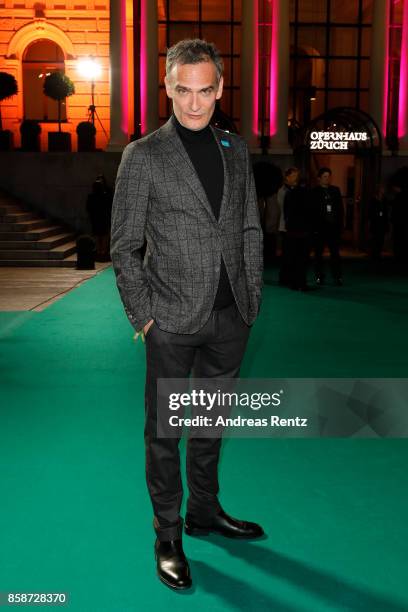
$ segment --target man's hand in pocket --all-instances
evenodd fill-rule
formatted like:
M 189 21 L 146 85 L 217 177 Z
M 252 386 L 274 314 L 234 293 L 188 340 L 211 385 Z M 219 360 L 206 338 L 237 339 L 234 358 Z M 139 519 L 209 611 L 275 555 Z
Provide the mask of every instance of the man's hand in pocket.
M 154 322 L 154 321 L 152 318 L 143 328 L 142 330 L 135 333 L 133 337 L 133 338 L 136 342 L 138 338 L 140 335 L 142 340 L 144 343 L 145 341 L 146 334 Z
M 152 319 L 143 327 L 143 332 L 145 337 L 147 333 L 147 332 L 153 323 L 155 321 Z

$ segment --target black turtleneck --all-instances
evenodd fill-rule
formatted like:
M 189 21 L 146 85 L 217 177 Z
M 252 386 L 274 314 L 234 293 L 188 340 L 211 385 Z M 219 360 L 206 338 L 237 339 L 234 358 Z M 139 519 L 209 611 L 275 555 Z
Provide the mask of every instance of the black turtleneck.
M 218 221 L 223 194 L 224 182 L 224 171 L 223 162 L 219 148 L 209 125 L 200 130 L 191 130 L 181 125 L 173 113 L 173 120 L 180 138 L 196 171 L 205 192 L 212 208 L 215 217 Z M 214 304 L 215 309 L 223 308 L 234 302 L 234 298 L 224 262 L 221 256 L 221 263 L 219 283 Z

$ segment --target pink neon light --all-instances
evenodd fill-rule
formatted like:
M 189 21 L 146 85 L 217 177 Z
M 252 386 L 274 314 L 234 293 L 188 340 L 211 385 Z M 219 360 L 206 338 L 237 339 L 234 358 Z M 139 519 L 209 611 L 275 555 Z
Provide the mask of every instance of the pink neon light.
M 271 38 L 270 61 L 270 137 L 276 134 L 278 130 L 278 82 L 279 60 L 279 50 L 278 46 L 279 36 L 278 30 L 279 16 L 279 4 L 278 0 L 272 0 L 272 27 Z
M 147 106 L 148 102 L 147 97 L 147 51 L 146 53 L 147 45 L 147 17 L 146 10 L 147 12 L 146 2 L 149 0 L 141 0 L 141 13 L 140 36 L 140 94 L 141 116 L 141 134 L 144 135 L 147 129 Z
M 384 78 L 383 103 L 383 115 L 381 121 L 380 129 L 383 137 L 386 138 L 387 127 L 388 105 L 389 84 L 390 68 L 390 51 L 389 47 L 390 37 L 390 4 L 391 3 L 387 2 L 386 13 L 386 26 L 387 38 L 385 51 L 384 64 L 383 68 L 385 77 Z
M 121 41 L 121 101 L 122 109 L 121 130 L 126 136 L 128 133 L 128 71 L 127 48 L 126 16 L 126 0 L 121 0 L 120 9 L 120 19 Z
M 404 0 L 403 9 L 402 39 L 401 46 L 400 76 L 399 91 L 398 125 L 398 136 L 400 139 L 408 134 L 408 90 L 407 92 L 408 84 L 408 1 Z
M 254 42 L 255 48 L 253 69 L 254 73 L 253 107 L 252 128 L 253 133 L 256 138 L 258 136 L 259 128 L 259 46 L 258 42 L 259 38 L 259 30 L 258 15 L 259 9 L 258 4 L 258 0 L 254 2 L 255 21 Z

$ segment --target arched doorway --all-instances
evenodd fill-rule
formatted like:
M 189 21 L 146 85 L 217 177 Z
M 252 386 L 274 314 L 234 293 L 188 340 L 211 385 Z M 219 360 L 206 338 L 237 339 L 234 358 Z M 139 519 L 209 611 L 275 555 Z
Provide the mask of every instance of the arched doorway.
M 363 111 L 348 107 L 336 107 L 313 119 L 302 131 L 295 152 L 296 162 L 302 169 L 310 185 L 314 185 L 318 169 L 324 166 L 331 168 L 333 175 L 333 183 L 338 185 L 342 193 L 346 220 L 344 236 L 345 242 L 354 248 L 365 250 L 367 246 L 367 218 L 368 206 L 381 176 L 381 161 L 382 141 L 380 131 L 372 118 Z
M 43 122 L 55 122 L 58 118 L 58 103 L 44 95 L 43 90 L 44 77 L 48 74 L 56 71 L 65 72 L 64 55 L 62 50 L 54 41 L 42 39 L 34 42 L 27 47 L 24 53 L 22 65 L 23 65 L 23 94 L 24 118 L 37 120 Z M 64 122 L 66 119 L 66 107 L 64 102 L 61 106 L 61 117 Z

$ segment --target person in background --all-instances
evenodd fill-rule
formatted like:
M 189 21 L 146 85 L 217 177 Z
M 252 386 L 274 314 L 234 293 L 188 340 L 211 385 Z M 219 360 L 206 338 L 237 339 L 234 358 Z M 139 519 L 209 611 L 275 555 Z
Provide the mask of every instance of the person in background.
M 284 173 L 284 183 L 277 193 L 277 201 L 279 209 L 279 221 L 278 228 L 280 240 L 281 257 L 279 277 L 279 284 L 283 286 L 289 286 L 290 282 L 289 275 L 289 261 L 287 245 L 286 227 L 284 211 L 284 204 L 287 193 L 296 187 L 298 183 L 300 174 L 298 167 L 289 167 Z
M 313 234 L 315 258 L 316 278 L 316 283 L 320 285 L 324 284 L 325 277 L 323 259 L 323 253 L 326 246 L 328 247 L 330 254 L 330 261 L 331 273 L 335 284 L 339 286 L 343 285 L 340 252 L 340 242 L 343 225 L 344 215 L 342 199 L 340 189 L 336 186 L 331 185 L 332 173 L 331 169 L 327 167 L 322 167 L 318 172 L 317 178 L 318 184 L 311 192 L 311 200 L 313 219 Z
M 276 252 L 279 218 L 280 213 L 277 198 L 277 191 L 276 191 L 265 198 L 264 218 L 264 260 L 266 264 L 270 264 L 274 262 L 276 258 Z
M 286 232 L 286 243 L 288 263 L 287 267 L 289 287 L 294 290 L 303 291 L 307 291 L 311 289 L 307 284 L 307 271 L 310 248 L 310 243 L 312 224 L 312 216 L 310 206 L 309 191 L 302 185 L 298 184 L 288 190 L 285 196 L 284 205 L 284 213 Z
M 111 189 L 109 188 L 103 175 L 99 175 L 94 182 L 92 188 L 92 192 L 88 195 L 86 207 L 90 221 L 92 231 L 96 244 L 96 261 L 105 262 L 110 260 L 110 241 L 111 217 L 113 194 Z
M 261 223 L 264 235 L 264 260 L 265 264 L 270 264 L 274 262 L 276 257 L 277 237 L 280 213 L 277 200 L 277 192 L 281 186 L 283 178 L 280 168 L 269 162 L 261 161 L 254 164 L 253 169 L 259 209 Z

